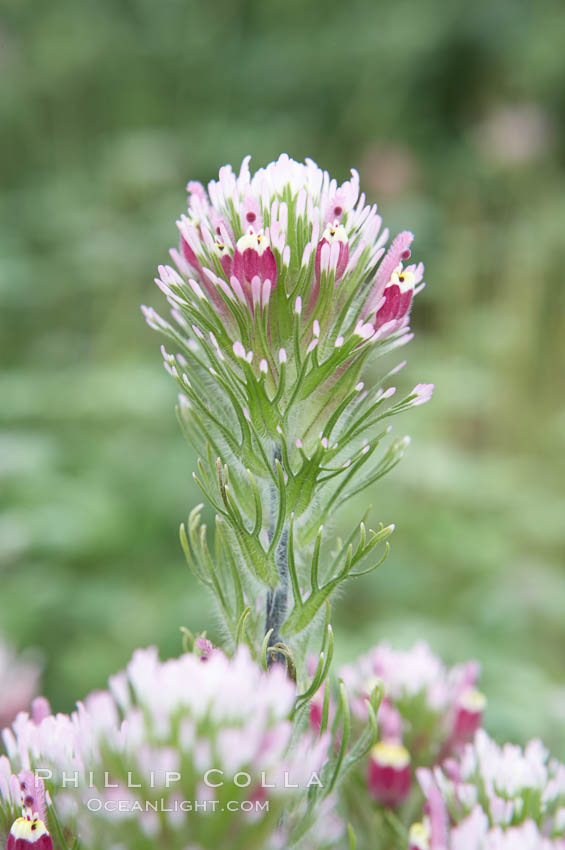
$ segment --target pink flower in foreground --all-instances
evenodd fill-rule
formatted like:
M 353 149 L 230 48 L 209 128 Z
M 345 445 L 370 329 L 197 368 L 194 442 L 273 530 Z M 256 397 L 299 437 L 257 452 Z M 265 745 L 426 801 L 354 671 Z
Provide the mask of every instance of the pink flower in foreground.
M 92 798 L 102 807 L 122 799 L 131 806 L 156 793 L 165 799 L 197 800 L 210 791 L 216 796 L 223 792 L 205 784 L 205 776 L 229 788 L 230 795 L 242 793 L 250 800 L 257 789 L 281 812 L 284 798 L 305 799 L 310 785 L 318 783 L 317 774 L 327 758 L 329 736 L 302 735 L 293 741 L 289 714 L 296 699 L 296 687 L 279 664 L 265 673 L 243 647 L 231 659 L 219 650 L 210 651 L 204 664 L 201 656 L 188 652 L 177 658 L 161 662 L 155 649 L 137 650 L 126 670 L 110 679 L 109 691 L 92 692 L 72 715 L 48 715 L 34 719 L 23 712 L 3 735 L 7 756 L 0 757 L 0 799 L 13 809 L 23 805 L 26 818 L 41 825 L 45 813 L 43 784 L 32 771 L 39 768 L 50 781 L 49 787 L 56 809 L 62 801 L 84 830 L 92 829 L 111 837 L 113 817 L 127 818 L 132 830 L 145 829 L 149 819 L 133 808 L 124 813 L 104 809 L 95 815 L 83 805 Z M 13 841 L 28 841 L 31 828 L 18 820 L 14 828 Z M 186 830 L 188 814 L 183 810 L 175 814 L 174 829 Z M 63 776 L 76 776 L 76 782 L 63 788 Z M 239 773 L 250 780 L 242 787 L 233 778 Z M 9 850 L 29 850 L 28 845 L 12 843 Z M 171 772 L 176 778 L 170 787 L 166 781 Z M 42 828 L 38 825 L 31 831 L 43 837 Z M 205 640 L 199 646 L 201 653 L 209 650 Z M 135 785 L 129 786 L 128 775 L 135 777 Z M 111 777 L 112 787 L 106 785 L 105 775 Z M 40 850 L 49 848 L 46 837 Z

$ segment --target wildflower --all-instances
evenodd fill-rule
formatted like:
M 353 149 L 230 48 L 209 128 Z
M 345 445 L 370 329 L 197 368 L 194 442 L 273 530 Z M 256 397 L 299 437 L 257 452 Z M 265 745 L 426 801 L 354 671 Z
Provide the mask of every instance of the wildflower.
M 409 752 L 405 747 L 394 741 L 381 741 L 374 745 L 370 754 L 367 778 L 369 792 L 376 800 L 384 805 L 394 807 L 403 802 L 410 792 L 412 783 Z

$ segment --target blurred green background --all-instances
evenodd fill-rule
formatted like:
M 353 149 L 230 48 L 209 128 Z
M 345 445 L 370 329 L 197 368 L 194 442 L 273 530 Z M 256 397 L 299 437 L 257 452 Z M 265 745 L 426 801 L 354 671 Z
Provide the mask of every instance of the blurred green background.
M 397 523 L 391 557 L 379 572 L 351 586 L 337 607 L 339 659 L 347 659 L 384 637 L 400 647 L 424 637 L 450 662 L 476 656 L 483 662 L 490 731 L 518 740 L 537 733 L 565 757 L 565 499 L 564 310 L 565 222 L 565 11 L 562 0 L 437 1 L 231 0 L 3 0 L 0 9 L 0 630 L 20 648 L 40 647 L 44 660 L 44 689 L 57 709 L 66 709 L 126 661 L 135 646 L 156 642 L 165 655 L 179 651 L 179 625 L 216 632 L 203 596 L 184 563 L 177 536 L 178 523 L 200 497 L 190 478 L 195 459 L 181 437 L 174 418 L 175 386 L 161 368 L 158 338 L 141 321 L 140 301 L 163 307 L 151 277 L 176 239 L 175 219 L 184 207 L 186 179 L 210 180 L 220 165 L 252 153 L 255 168 L 285 151 L 297 159 L 309 156 L 343 180 L 355 165 L 370 200 L 377 200 L 388 225 L 416 231 L 415 257 L 426 262 L 428 287 L 418 299 L 412 320 L 417 332 L 402 387 L 429 380 L 437 386 L 433 404 L 411 412 L 400 424 L 414 439 L 405 462 L 372 492 L 373 518 Z M 335 528 L 344 530 L 359 513 L 338 516 Z

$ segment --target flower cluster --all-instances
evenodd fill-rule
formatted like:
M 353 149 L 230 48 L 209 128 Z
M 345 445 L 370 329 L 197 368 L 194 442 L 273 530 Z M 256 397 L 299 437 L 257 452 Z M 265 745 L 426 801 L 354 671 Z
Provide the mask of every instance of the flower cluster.
M 550 757 L 540 740 L 533 740 L 523 749 L 510 743 L 500 747 L 482 730 L 478 730 L 472 743 L 467 744 L 460 758 L 446 760 L 443 765 L 418 770 L 418 779 L 426 797 L 429 814 L 429 845 L 432 850 L 492 850 L 516 848 L 548 850 L 565 847 L 565 765 Z
M 181 350 L 181 357 L 165 354 L 165 365 L 177 380 L 190 411 L 191 429 L 217 431 L 222 447 L 239 458 L 247 441 L 267 436 L 277 443 L 287 432 L 302 444 L 298 448 L 317 448 L 321 436 L 333 443 L 331 431 L 320 434 L 332 413 L 357 384 L 361 366 L 372 349 L 388 350 L 409 340 L 408 319 L 413 296 L 422 286 L 423 264 L 407 265 L 413 234 L 401 232 L 384 253 L 388 235 L 375 206 L 366 205 L 355 170 L 350 180 L 340 186 L 310 160 L 303 165 L 284 156 L 251 176 L 247 156 L 236 178 L 229 165 L 221 169 L 218 181 L 210 181 L 207 191 L 200 183 L 188 182 L 188 212 L 177 221 L 180 237 L 179 249 L 170 250 L 176 267 L 160 266 L 157 282 L 167 297 L 173 323 L 163 320 L 152 308 L 143 308 L 149 325 L 169 336 Z M 234 440 L 233 429 L 222 427 L 222 408 L 242 431 L 240 440 Z M 214 390 L 215 417 L 207 402 L 211 386 Z M 328 406 L 322 422 L 315 415 Z
M 327 752 L 327 740 L 305 734 L 292 741 L 293 727 L 288 718 L 297 692 L 280 665 L 265 673 L 242 647 L 231 660 L 217 649 L 202 662 L 202 656 L 189 654 L 161 663 L 154 649 L 136 651 L 126 671 L 111 678 L 108 691 L 92 693 L 71 715 L 32 717 L 22 713 L 3 737 L 8 757 L 1 758 L 0 793 L 8 822 L 20 804 L 20 791 L 35 771 L 44 778 L 52 802 L 46 819 L 59 824 L 71 845 L 77 835 L 90 848 L 143 845 L 149 838 L 156 843 L 184 850 L 188 837 L 201 848 L 227 846 L 229 835 L 237 833 L 244 847 L 270 847 L 262 839 L 284 841 L 303 809 L 309 788 L 321 786 L 320 771 Z M 46 823 L 45 808 L 30 802 L 30 811 L 40 824 Z M 28 829 L 20 818 L 13 829 L 17 839 Z M 41 824 L 33 831 L 43 834 Z
M 353 724 L 368 722 L 366 697 L 376 686 L 384 693 L 378 713 L 379 738 L 370 751 L 365 766 L 345 778 L 341 788 L 342 802 L 360 840 L 376 850 L 408 846 L 409 850 L 565 850 L 565 766 L 551 758 L 539 740 L 530 742 L 524 749 L 509 743 L 500 748 L 481 727 L 486 700 L 477 687 L 480 666 L 473 661 L 447 668 L 425 643 L 418 643 L 409 651 L 395 651 L 386 644 L 379 645 L 355 663 L 342 668 L 339 675 L 349 690 Z M 318 729 L 323 705 L 329 701 L 318 692 L 311 704 L 311 726 Z
M 368 769 L 369 785 L 375 798 L 388 805 L 397 804 L 408 796 L 411 786 L 411 775 L 414 768 L 423 765 L 433 765 L 458 752 L 481 725 L 486 699 L 477 688 L 480 666 L 473 661 L 447 668 L 425 643 L 421 642 L 408 651 L 393 650 L 386 644 L 380 644 L 355 663 L 342 668 L 340 675 L 352 696 L 352 711 L 359 721 L 364 722 L 367 716 L 365 700 L 377 682 L 381 681 L 385 693 L 378 714 L 380 740 L 373 750 Z M 388 789 L 387 776 L 392 784 L 394 795 Z
M 284 154 L 277 161 L 251 175 L 247 156 L 237 177 L 229 165 L 221 169 L 218 181 L 210 181 L 207 192 L 201 183 L 188 182 L 188 210 L 177 222 L 180 238 L 179 248 L 170 251 L 177 269 L 161 265 L 157 282 L 168 298 L 176 325 L 201 341 L 203 351 L 213 354 L 213 360 L 247 360 L 258 380 L 263 373 L 268 386 L 280 383 L 282 364 L 295 359 L 295 368 L 316 349 L 350 348 L 348 358 L 357 357 L 355 350 L 371 339 L 374 343 L 406 329 L 413 296 L 422 286 L 423 264 L 407 264 L 413 234 L 401 232 L 384 254 L 388 235 L 375 206 L 366 205 L 356 171 L 341 187 L 310 160 L 299 164 Z M 152 310 L 146 309 L 148 322 L 169 331 Z

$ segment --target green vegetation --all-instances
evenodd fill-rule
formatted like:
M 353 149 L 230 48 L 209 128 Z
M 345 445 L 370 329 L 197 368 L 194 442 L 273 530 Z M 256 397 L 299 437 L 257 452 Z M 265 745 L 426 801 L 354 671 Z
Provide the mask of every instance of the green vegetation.
M 451 662 L 473 656 L 483 661 L 489 731 L 518 740 L 538 733 L 564 757 L 565 526 L 565 409 L 563 399 L 565 340 L 565 206 L 564 13 L 561 0 L 479 2 L 297 2 L 153 0 L 3 0 L 0 16 L 0 629 L 20 647 L 41 647 L 45 662 L 44 689 L 57 709 L 66 709 L 123 663 L 136 645 L 158 644 L 165 655 L 181 648 L 180 624 L 215 635 L 215 622 L 178 546 L 177 527 L 200 497 L 190 475 L 195 461 L 174 420 L 174 387 L 162 371 L 157 340 L 144 324 L 138 304 L 160 302 L 150 280 L 176 238 L 175 219 L 183 209 L 186 179 L 210 179 L 221 165 L 253 152 L 255 168 L 285 150 L 297 160 L 309 156 L 341 178 L 356 165 L 368 196 L 378 201 L 387 225 L 416 232 L 414 256 L 426 262 L 428 287 L 417 300 L 412 322 L 417 334 L 398 382 L 405 389 L 422 380 L 436 383 L 435 400 L 400 423 L 414 439 L 405 461 L 373 491 L 374 521 L 396 522 L 391 556 L 381 570 L 351 586 L 336 608 L 339 661 L 384 638 L 399 646 L 424 637 Z M 352 523 L 338 514 L 336 528 Z

